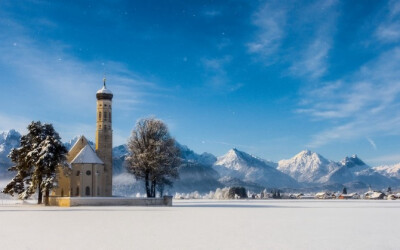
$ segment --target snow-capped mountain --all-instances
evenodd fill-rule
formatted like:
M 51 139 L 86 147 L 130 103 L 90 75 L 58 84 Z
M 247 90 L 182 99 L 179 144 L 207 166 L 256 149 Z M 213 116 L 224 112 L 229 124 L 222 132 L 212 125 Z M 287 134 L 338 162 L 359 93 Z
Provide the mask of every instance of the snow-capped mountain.
M 356 156 L 358 155 L 354 155 L 350 157 L 346 157 L 338 164 L 340 164 L 340 168 L 330 173 L 326 176 L 325 181 L 331 183 L 340 183 L 342 184 L 350 182 L 359 181 L 357 176 L 371 175 L 374 171 L 360 159 Z
M 295 187 L 299 185 L 294 179 L 287 175 L 279 171 L 272 166 L 267 165 L 266 161 L 236 149 L 231 149 L 228 153 L 223 156 L 219 157 L 216 163 L 214 163 L 214 167 L 220 175 L 222 177 L 229 177 L 237 179 L 246 182 L 254 183 L 264 187 L 272 188 Z
M 128 154 L 129 154 L 128 149 L 126 144 L 122 144 L 124 145 L 121 145 L 114 147 L 112 151 L 113 155 L 113 173 L 116 174 L 125 173 L 126 171 L 125 163 L 126 165 L 125 159 Z
M 277 169 L 289 175 L 295 179 L 299 182 L 306 183 L 322 183 L 326 181 L 326 176 L 341 167 L 338 163 L 326 159 L 320 155 L 314 152 L 308 150 L 304 150 L 299 153 L 292 158 L 287 160 L 282 160 L 278 162 L 278 167 Z
M 382 188 L 387 187 L 391 185 L 397 185 L 400 183 L 395 180 L 387 177 L 381 174 L 373 168 L 364 163 L 357 155 L 354 155 L 350 157 L 345 157 L 340 163 L 341 167 L 330 174 L 327 178 L 327 183 L 335 183 L 344 184 L 351 187 L 354 186 L 360 187 L 364 186 L 365 188 L 370 186 L 376 188 Z
M 14 148 L 19 147 L 21 135 L 17 131 L 13 130 L 9 130 L 11 131 L 0 132 L 0 176 L 3 176 L 8 174 L 7 170 L 12 164 L 11 160 L 8 158 L 8 154 L 9 154 L 12 148 Z
M 209 153 L 204 152 L 206 153 L 198 154 L 196 153 L 192 150 L 187 147 L 187 146 L 176 143 L 176 144 L 180 151 L 182 159 L 183 159 L 188 162 L 197 163 L 204 165 L 213 165 L 217 160 L 217 158 L 213 155 Z
M 68 149 L 66 150 L 70 150 L 72 147 L 81 136 L 82 135 L 78 135 L 76 136 L 70 140 L 62 144 L 64 144 L 64 146 Z M 94 149 L 95 147 L 94 143 L 92 141 L 88 140 L 89 145 Z
M 374 167 L 373 169 L 379 173 L 387 177 L 391 178 L 395 178 L 400 179 L 400 163 L 392 165 L 386 165 Z
M 375 188 L 391 186 L 400 187 L 400 164 L 389 166 L 370 167 L 355 155 L 346 158 L 340 162 L 336 162 L 328 160 L 316 153 L 308 151 L 302 151 L 291 159 L 278 161 L 279 163 L 270 162 L 235 149 L 230 150 L 226 155 L 217 158 L 213 155 L 208 153 L 197 154 L 186 146 L 176 143 L 181 152 L 182 164 L 179 169 L 180 179 L 175 180 L 173 188 L 167 188 L 166 191 L 175 192 L 191 192 L 195 191 L 204 192 L 214 191 L 216 188 L 230 186 L 243 186 L 250 190 L 255 191 L 266 188 L 284 187 L 295 188 L 312 188 L 331 187 L 335 190 L 341 186 L 360 188 L 366 188 L 370 185 Z M 113 169 L 116 181 L 120 184 L 117 189 L 122 192 L 132 193 L 140 184 L 136 180 L 134 187 L 131 185 L 131 175 L 125 171 L 125 158 L 128 154 L 127 145 L 121 145 L 113 148 Z M 14 130 L 0 132 L 0 177 L 9 179 L 12 174 L 6 170 L 13 164 L 7 156 L 13 148 L 19 146 L 21 135 Z M 69 149 L 79 137 L 78 136 L 63 144 Z M 95 143 L 89 142 L 93 148 Z M 130 182 L 124 183 L 128 178 Z

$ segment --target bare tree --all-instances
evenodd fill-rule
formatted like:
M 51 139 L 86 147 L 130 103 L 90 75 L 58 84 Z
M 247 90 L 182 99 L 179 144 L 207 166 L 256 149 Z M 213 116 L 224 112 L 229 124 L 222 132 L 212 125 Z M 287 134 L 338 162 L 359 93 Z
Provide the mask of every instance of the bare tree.
M 178 170 L 180 163 L 180 153 L 175 141 L 169 134 L 167 126 L 160 120 L 153 118 L 146 118 L 138 121 L 134 130 L 133 131 L 128 143 L 128 147 L 130 154 L 127 158 L 127 170 L 131 173 L 138 179 L 144 180 L 147 197 L 155 197 L 157 188 L 162 192 L 165 185 L 172 185 L 172 179 L 175 179 L 179 177 Z

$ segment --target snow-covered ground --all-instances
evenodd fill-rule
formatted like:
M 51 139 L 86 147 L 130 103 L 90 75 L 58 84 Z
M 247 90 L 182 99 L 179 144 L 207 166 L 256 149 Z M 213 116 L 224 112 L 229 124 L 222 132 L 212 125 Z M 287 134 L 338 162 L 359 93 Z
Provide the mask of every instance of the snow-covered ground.
M 1 249 L 399 249 L 400 241 L 398 230 L 400 223 L 400 201 L 332 200 L 328 201 L 278 200 L 251 200 L 229 201 L 207 200 L 174 200 L 174 207 L 80 207 L 66 208 L 25 205 L 0 204 L 0 220 L 2 225 L 0 229 Z

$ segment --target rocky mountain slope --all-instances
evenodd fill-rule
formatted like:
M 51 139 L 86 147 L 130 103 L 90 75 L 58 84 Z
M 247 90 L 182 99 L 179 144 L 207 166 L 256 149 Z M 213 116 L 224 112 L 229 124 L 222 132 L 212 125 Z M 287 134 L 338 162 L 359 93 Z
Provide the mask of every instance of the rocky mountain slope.
M 231 149 L 228 153 L 223 156 L 219 157 L 216 163 L 214 163 L 214 168 L 219 173 L 221 177 L 229 177 L 238 179 L 245 182 L 254 183 L 267 188 L 280 188 L 289 187 L 293 188 L 298 186 L 298 183 L 291 177 L 279 171 L 274 166 L 267 165 L 266 161 L 236 149 Z
M 316 153 L 306 150 L 299 153 L 289 160 L 282 160 L 277 163 L 264 160 L 246 153 L 237 149 L 232 149 L 226 154 L 218 158 L 208 153 L 197 154 L 186 146 L 176 143 L 181 152 L 182 163 L 179 169 L 180 179 L 176 180 L 173 187 L 165 189 L 170 193 L 178 192 L 185 193 L 197 191 L 204 193 L 226 186 L 243 186 L 252 191 L 257 191 L 267 188 L 288 188 L 305 189 L 309 188 L 316 189 L 339 189 L 344 186 L 359 189 L 364 189 L 369 187 L 378 188 L 390 186 L 395 187 L 400 186 L 400 164 L 386 166 L 370 167 L 355 155 L 347 157 L 340 162 L 331 161 Z M 135 192 L 141 192 L 142 184 L 125 171 L 125 158 L 128 154 L 127 145 L 121 145 L 113 148 L 113 165 L 115 189 L 119 195 L 126 194 L 131 195 Z M 7 170 L 12 164 L 7 156 L 13 147 L 19 147 L 20 134 L 14 130 L 0 133 L 0 178 L 6 179 L 11 177 Z M 79 137 L 76 137 L 64 144 L 69 149 Z M 93 147 L 93 142 L 89 142 Z
M 326 182 L 326 176 L 341 167 L 338 163 L 326 159 L 317 153 L 306 150 L 300 152 L 292 158 L 287 160 L 283 160 L 279 161 L 277 169 L 284 173 L 289 175 L 295 179 L 299 182 L 304 183 L 322 183 Z
M 0 177 L 8 177 L 13 175 L 7 171 L 8 169 L 12 164 L 11 160 L 8 158 L 8 154 L 10 153 L 12 148 L 19 147 L 21 135 L 17 131 L 13 130 L 2 132 L 0 134 Z

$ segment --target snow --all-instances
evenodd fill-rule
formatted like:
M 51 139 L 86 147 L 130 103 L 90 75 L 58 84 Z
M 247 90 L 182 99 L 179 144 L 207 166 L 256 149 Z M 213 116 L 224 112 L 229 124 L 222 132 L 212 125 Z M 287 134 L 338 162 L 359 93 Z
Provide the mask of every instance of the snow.
M 334 200 L 289 200 L 236 200 L 232 201 L 198 200 L 174 200 L 174 207 L 81 207 L 65 208 L 30 205 L 8 205 L 0 206 L 0 220 L 4 226 L 0 228 L 2 249 L 206 249 L 358 249 L 398 249 L 400 242 L 398 235 L 400 201 L 348 200 L 344 201 Z
M 265 160 L 235 149 L 231 149 L 228 153 L 218 158 L 216 163 L 214 165 L 214 169 L 224 178 L 228 177 L 246 182 L 260 185 L 264 187 L 297 187 L 297 182 L 289 176 L 279 171 L 273 166 L 268 165 Z
M 101 88 L 101 89 L 97 91 L 97 94 L 101 94 L 99 93 L 106 94 L 112 94 L 112 92 L 108 89 L 107 89 L 105 85 Z
M 400 179 L 400 163 L 393 165 L 387 165 L 375 167 L 373 169 L 379 173 L 387 177 L 393 177 L 399 179 Z
M 278 162 L 278 167 L 277 169 L 289 175 L 295 179 L 300 182 L 311 183 L 321 183 L 325 181 L 325 177 L 330 173 L 336 170 L 340 167 L 338 163 L 328 160 L 316 153 L 308 150 L 304 150 L 292 158 L 287 160 L 282 160 Z
M 72 161 L 71 164 L 85 163 L 96 164 L 104 164 L 102 161 L 93 150 L 90 145 L 86 145 L 78 154 Z

